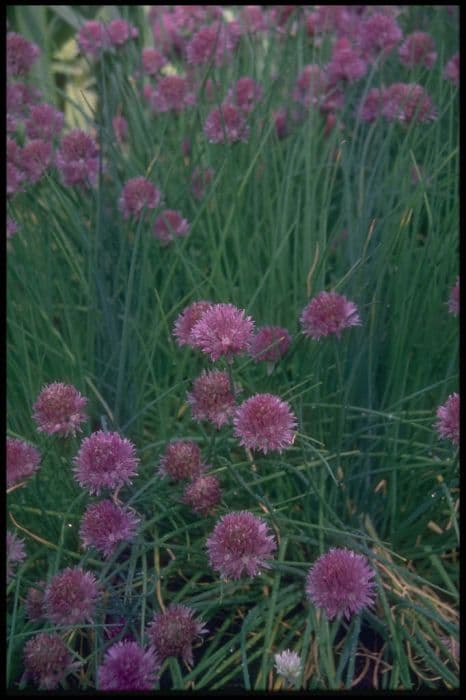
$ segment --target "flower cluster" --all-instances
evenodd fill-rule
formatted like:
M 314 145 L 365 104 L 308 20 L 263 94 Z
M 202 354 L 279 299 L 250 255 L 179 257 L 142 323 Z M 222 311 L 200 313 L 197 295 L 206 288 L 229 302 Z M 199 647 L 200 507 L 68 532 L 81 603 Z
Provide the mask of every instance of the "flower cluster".
M 74 625 L 86 622 L 92 622 L 98 595 L 97 581 L 92 573 L 79 567 L 72 568 L 68 567 L 55 575 L 45 589 L 44 602 L 47 620 L 59 625 Z
M 191 345 L 199 349 L 204 353 L 210 356 L 212 361 L 217 361 L 220 357 L 224 357 L 231 363 L 234 355 L 240 354 L 248 350 L 253 336 L 254 323 L 251 317 L 245 316 L 245 312 L 231 304 L 214 304 L 203 313 L 200 319 L 193 327 L 190 334 Z
M 55 633 L 51 634 L 43 632 L 36 635 L 27 642 L 24 648 L 24 679 L 33 681 L 40 690 L 55 690 L 68 675 L 79 668 L 80 662 L 73 662 L 71 654 L 60 636 Z
M 256 394 L 245 401 L 238 407 L 233 420 L 235 436 L 240 440 L 240 444 L 250 449 L 260 451 L 266 454 L 270 451 L 276 451 L 280 453 L 294 442 L 297 422 L 296 418 L 288 403 L 274 395 L 266 393 L 264 394 Z
M 140 217 L 145 209 L 155 209 L 159 204 L 161 200 L 161 193 L 152 182 L 141 176 L 128 180 L 125 184 L 118 202 L 119 207 L 125 219 Z
M 436 428 L 440 436 L 443 438 L 451 440 L 454 444 L 459 445 L 460 439 L 460 398 L 458 393 L 453 393 L 448 398 L 446 402 L 437 409 L 437 419 Z
M 63 181 L 65 185 L 70 186 L 80 185 L 84 186 L 95 185 L 97 181 L 97 177 L 99 169 L 99 150 L 97 144 L 90 135 L 79 129 L 73 129 L 64 136 L 61 141 L 56 156 L 56 165 L 62 175 Z
M 131 482 L 131 478 L 136 475 L 139 461 L 135 453 L 135 446 L 127 439 L 122 437 L 116 432 L 96 431 L 83 440 L 79 451 L 74 460 L 75 467 L 74 471 L 75 477 L 79 484 L 91 494 L 99 495 L 103 489 L 117 489 Z
M 293 685 L 298 680 L 302 666 L 301 660 L 299 656 L 296 652 L 287 649 L 282 652 L 275 654 L 274 658 L 277 674 L 283 677 L 289 684 Z
M 170 244 L 174 239 L 186 236 L 189 231 L 189 224 L 187 220 L 183 218 L 180 212 L 168 209 L 161 212 L 155 222 L 153 232 L 155 237 L 164 245 Z
M 182 440 L 171 441 L 167 446 L 164 453 L 160 461 L 159 470 L 159 475 L 163 477 L 167 477 L 175 481 L 180 481 L 184 479 L 192 479 L 198 476 L 202 472 L 203 468 L 201 461 L 201 453 L 197 444 L 192 441 Z
M 208 633 L 204 623 L 194 618 L 195 611 L 187 606 L 171 604 L 164 612 L 156 613 L 148 627 L 147 633 L 151 644 L 156 652 L 157 658 L 161 661 L 168 657 L 181 655 L 183 661 L 188 664 L 193 664 L 193 650 L 192 645 L 196 638 Z
M 39 469 L 41 457 L 37 449 L 21 439 L 7 438 L 7 462 L 6 466 L 7 470 L 7 489 L 23 480 L 29 478 Z
M 361 322 L 356 305 L 344 296 L 333 292 L 320 292 L 317 296 L 312 299 L 302 312 L 300 319 L 303 328 L 304 334 L 308 337 L 319 340 L 320 338 L 331 334 L 335 334 L 339 338 L 344 329 L 352 326 L 361 325 Z
M 136 534 L 140 519 L 130 511 L 119 506 L 110 500 L 105 500 L 89 505 L 83 516 L 80 529 L 80 536 L 84 547 L 94 547 L 102 552 L 108 558 L 114 551 L 118 544 L 122 542 L 131 542 Z
M 218 429 L 232 418 L 236 408 L 236 400 L 234 388 L 231 385 L 230 377 L 227 372 L 216 370 L 209 371 L 204 370 L 198 378 L 194 380 L 192 391 L 187 394 L 187 401 L 191 408 L 193 418 L 198 421 L 207 420 L 212 422 Z
M 98 689 L 105 691 L 122 691 L 129 690 L 133 691 L 152 690 L 158 677 L 159 665 L 153 650 L 145 650 L 135 642 L 128 640 L 123 640 L 110 647 L 105 654 L 104 660 L 98 671 Z
M 39 431 L 51 435 L 56 434 L 66 437 L 75 436 L 78 431 L 82 430 L 81 424 L 87 420 L 87 416 L 84 411 L 87 401 L 74 386 L 58 382 L 55 382 L 44 387 L 39 394 L 33 408 L 33 417 L 37 424 Z

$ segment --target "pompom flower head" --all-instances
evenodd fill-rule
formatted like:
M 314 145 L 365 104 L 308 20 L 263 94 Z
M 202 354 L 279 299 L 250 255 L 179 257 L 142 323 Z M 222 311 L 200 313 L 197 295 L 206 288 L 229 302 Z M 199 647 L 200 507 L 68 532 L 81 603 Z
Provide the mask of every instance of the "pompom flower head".
M 207 117 L 204 126 L 204 132 L 210 142 L 215 144 L 232 143 L 239 141 L 247 141 L 249 134 L 249 129 L 243 111 L 234 104 L 225 103 L 218 107 L 213 108 Z
M 187 220 L 183 218 L 179 211 L 167 209 L 162 212 L 157 218 L 154 225 L 153 234 L 163 245 L 167 245 L 177 238 L 182 237 L 187 235 L 189 231 L 189 224 Z
M 214 475 L 200 475 L 187 486 L 183 494 L 182 502 L 191 506 L 193 511 L 200 514 L 205 515 L 209 514 L 212 510 L 221 501 L 221 493 L 219 481 Z
M 285 328 L 278 326 L 264 326 L 257 331 L 252 341 L 250 349 L 250 353 L 256 362 L 262 361 L 266 361 L 270 363 L 275 363 L 286 353 L 291 343 L 291 337 L 289 333 Z
M 85 548 L 94 547 L 99 550 L 107 557 L 111 555 L 119 543 L 132 541 L 136 534 L 140 519 L 129 510 L 121 507 L 110 500 L 105 500 L 89 505 L 83 516 L 80 529 L 80 537 Z
M 7 489 L 21 481 L 30 477 L 39 469 L 40 463 L 40 455 L 37 449 L 31 445 L 20 439 L 11 438 L 7 438 Z
M 77 36 L 77 42 L 81 52 L 94 58 L 98 58 L 102 50 L 108 48 L 109 44 L 109 37 L 105 26 L 102 22 L 95 20 L 89 20 L 84 23 Z
M 223 356 L 231 363 L 234 355 L 247 351 L 253 336 L 254 323 L 251 317 L 245 315 L 245 311 L 238 308 L 231 304 L 213 304 L 202 316 L 200 320 L 193 326 L 191 333 L 191 341 L 192 345 L 211 357 L 213 362 Z
M 7 561 L 7 570 L 6 572 L 7 584 L 14 574 L 14 565 L 22 561 L 27 557 L 24 548 L 24 541 L 15 534 L 7 531 L 6 539 Z
M 24 678 L 32 680 L 40 690 L 55 690 L 69 673 L 74 671 L 81 666 L 79 662 L 72 662 L 72 656 L 59 635 L 44 632 L 36 635 L 27 642 L 24 648 L 24 665 L 25 669 Z
M 400 60 L 406 67 L 410 68 L 416 65 L 422 65 L 429 69 L 433 66 L 437 57 L 433 38 L 427 33 L 420 31 L 416 31 L 409 35 L 400 47 L 398 51 Z
M 42 139 L 50 142 L 55 136 L 59 135 L 63 127 L 64 118 L 64 114 L 51 105 L 47 104 L 42 104 L 31 107 L 29 119 L 25 120 L 25 125 L 26 133 L 29 139 Z
M 261 451 L 265 454 L 270 451 L 276 451 L 280 453 L 294 442 L 297 420 L 288 403 L 274 395 L 267 393 L 263 394 L 257 394 L 243 402 L 238 408 L 233 420 L 235 436 L 240 439 L 240 444 L 249 449 Z
M 184 479 L 192 479 L 198 476 L 201 472 L 203 468 L 201 462 L 201 455 L 199 447 L 195 442 L 186 440 L 175 440 L 168 444 L 160 461 L 159 470 L 160 476 L 169 478 L 175 481 L 180 481 Z
M 306 593 L 313 604 L 318 608 L 323 608 L 327 619 L 332 620 L 337 614 L 341 614 L 348 619 L 354 614 L 373 604 L 375 596 L 373 578 L 375 574 L 369 565 L 366 557 L 345 548 L 333 548 L 318 558 L 307 574 L 306 581 Z
M 452 287 L 448 303 L 448 308 L 450 313 L 456 316 L 459 314 L 460 306 L 460 284 L 459 277 L 457 277 L 456 284 Z
M 113 690 L 118 691 L 129 690 L 136 691 L 153 689 L 158 676 L 159 665 L 152 649 L 145 650 L 133 641 L 125 640 L 116 643 L 107 650 L 104 660 L 98 671 L 98 685 L 100 690 L 107 691 Z
M 352 326 L 361 325 L 361 322 L 356 305 L 344 296 L 333 292 L 327 292 L 323 291 L 313 298 L 305 308 L 302 313 L 300 319 L 304 332 L 306 336 L 317 340 L 324 336 L 334 334 L 339 337 L 344 329 Z
M 139 462 L 135 452 L 135 446 L 127 439 L 122 437 L 116 432 L 96 431 L 83 440 L 79 451 L 74 460 L 75 467 L 73 471 L 76 479 L 81 486 L 89 491 L 90 495 L 99 495 L 102 489 L 117 489 L 131 482 L 131 478 L 136 475 Z
M 219 429 L 223 425 L 228 422 L 233 415 L 236 408 L 236 403 L 235 394 L 228 373 L 216 370 L 208 371 L 204 370 L 201 374 L 194 382 L 192 391 L 187 396 L 187 401 L 191 408 L 193 418 L 198 421 L 207 420 L 212 422 Z
M 56 624 L 73 625 L 92 621 L 98 595 L 97 582 L 93 574 L 78 567 L 68 567 L 55 575 L 45 589 L 45 607 L 47 619 Z
M 441 438 L 450 439 L 454 444 L 459 445 L 460 439 L 460 398 L 458 393 L 453 393 L 448 398 L 446 402 L 438 408 L 437 413 L 438 420 L 436 424 L 436 428 Z
M 71 186 L 80 185 L 87 186 L 96 184 L 99 167 L 99 152 L 97 144 L 90 135 L 79 129 L 73 129 L 62 138 L 59 148 L 56 154 L 56 164 L 62 175 L 63 181 L 66 186 Z
M 271 567 L 268 562 L 276 548 L 276 543 L 265 522 L 248 511 L 227 513 L 217 523 L 206 543 L 210 565 L 224 579 L 239 579 L 243 577 L 254 577 L 260 573 L 261 569 Z
M 7 32 L 7 76 L 23 76 L 27 74 L 39 56 L 41 52 L 38 46 L 19 34 L 14 32 Z
M 57 434 L 65 437 L 75 436 L 77 431 L 81 431 L 80 425 L 88 419 L 84 411 L 87 401 L 74 386 L 56 382 L 44 387 L 39 394 L 33 408 L 33 417 L 38 427 L 38 432 L 45 432 L 50 435 Z
M 127 181 L 124 187 L 118 203 L 125 219 L 132 217 L 137 219 L 145 209 L 155 209 L 158 205 L 161 199 L 161 193 L 150 181 L 143 177 L 136 177 Z
M 166 657 L 181 655 L 183 661 L 188 664 L 193 664 L 192 644 L 198 636 L 208 633 L 203 622 L 194 618 L 195 611 L 187 606 L 173 604 L 168 607 L 165 612 L 156 613 L 148 628 L 148 636 L 159 660 L 163 661 Z
M 194 302 L 185 308 L 177 318 L 174 325 L 173 334 L 176 338 L 179 346 L 188 345 L 194 347 L 192 342 L 191 333 L 194 326 L 201 318 L 205 312 L 212 306 L 211 302 L 205 301 L 197 301 L 199 302 Z
M 274 655 L 277 674 L 283 677 L 291 686 L 298 680 L 301 670 L 301 661 L 299 655 L 295 652 L 288 649 Z

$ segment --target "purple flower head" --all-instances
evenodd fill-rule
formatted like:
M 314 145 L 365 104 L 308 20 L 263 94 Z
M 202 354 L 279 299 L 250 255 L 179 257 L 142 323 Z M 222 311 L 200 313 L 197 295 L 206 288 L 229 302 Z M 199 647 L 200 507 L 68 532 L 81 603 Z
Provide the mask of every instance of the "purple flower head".
M 456 53 L 447 63 L 444 69 L 443 75 L 444 79 L 448 80 L 454 84 L 454 85 L 459 86 L 460 70 L 459 57 L 459 53 Z
M 222 579 L 239 579 L 243 577 L 254 577 L 260 573 L 261 569 L 271 567 L 267 560 L 271 559 L 276 547 L 275 538 L 271 535 L 267 525 L 263 520 L 246 511 L 227 513 L 217 523 L 206 543 L 210 565 L 219 573 Z
M 233 103 L 243 112 L 247 113 L 252 112 L 257 103 L 263 98 L 263 90 L 262 86 L 249 77 L 244 77 L 239 79 L 233 87 L 229 91 L 227 97 L 228 100 Z
M 209 371 L 204 370 L 201 374 L 194 382 L 192 391 L 187 396 L 187 401 L 191 408 L 193 418 L 197 421 L 208 420 L 215 424 L 218 429 L 230 420 L 234 413 L 236 408 L 236 403 L 235 392 L 231 385 L 230 379 L 227 372 L 215 370 Z
M 381 116 L 384 102 L 382 91 L 378 88 L 371 88 L 357 110 L 357 115 L 360 120 L 367 122 L 372 122 Z
M 39 56 L 41 52 L 38 46 L 19 34 L 14 32 L 7 32 L 7 76 L 23 76 L 27 74 Z
M 131 478 L 136 476 L 139 462 L 139 458 L 137 458 L 134 444 L 127 439 L 122 437 L 116 432 L 96 431 L 82 441 L 80 449 L 74 460 L 75 466 L 74 470 L 75 478 L 82 487 L 88 490 L 91 495 L 99 495 L 103 489 L 117 489 L 131 482 Z
M 277 326 L 263 326 L 257 332 L 252 341 L 250 348 L 250 353 L 256 362 L 263 361 L 274 363 L 286 354 L 291 343 L 291 336 L 285 328 Z
M 56 155 L 56 164 L 62 175 L 64 184 L 68 186 L 81 185 L 95 185 L 97 178 L 99 167 L 99 153 L 97 144 L 90 135 L 79 129 L 73 129 L 63 137 Z
M 105 25 L 101 22 L 94 20 L 89 20 L 84 23 L 79 32 L 77 38 L 77 42 L 81 52 L 94 58 L 98 58 L 102 50 L 109 47 L 109 37 Z
M 27 591 L 25 607 L 27 616 L 30 620 L 36 621 L 44 619 L 46 615 L 44 600 L 45 590 L 45 581 L 40 581 L 36 584 L 37 587 L 33 586 L 29 587 Z
M 219 107 L 213 108 L 208 115 L 204 125 L 204 132 L 210 143 L 220 144 L 241 141 L 247 141 L 249 134 L 249 128 L 247 124 L 243 112 L 235 104 L 224 103 Z
M 359 30 L 359 42 L 362 49 L 370 58 L 374 58 L 381 54 L 386 54 L 393 50 L 399 43 L 402 39 L 403 35 L 402 31 L 393 16 L 380 12 L 376 12 L 361 22 Z
M 323 291 L 313 298 L 304 309 L 301 315 L 300 320 L 305 336 L 319 340 L 321 337 L 334 334 L 339 338 L 344 329 L 352 326 L 361 325 L 361 322 L 356 305 L 344 296 L 333 292 L 325 292 Z
M 36 635 L 27 642 L 24 648 L 24 664 L 25 672 L 24 677 L 31 680 L 42 690 L 55 690 L 69 673 L 74 671 L 80 666 L 79 662 L 72 662 L 71 654 L 58 634 L 49 634 L 44 632 Z
M 41 139 L 45 141 L 51 141 L 54 137 L 59 135 L 63 127 L 64 117 L 63 113 L 55 109 L 52 105 L 46 104 L 39 104 L 31 107 L 29 118 L 25 122 L 26 133 L 29 139 Z
M 38 181 L 43 175 L 52 162 L 52 148 L 51 143 L 40 139 L 36 139 L 27 142 L 22 149 L 22 161 L 21 166 L 27 180 L 32 184 Z
M 129 41 L 138 37 L 139 33 L 137 27 L 122 19 L 115 19 L 108 24 L 106 30 L 110 44 L 117 47 L 123 45 Z
M 446 402 L 437 409 L 437 416 L 438 420 L 436 424 L 436 428 L 440 436 L 443 438 L 451 440 L 454 444 L 459 445 L 460 439 L 460 398 L 458 393 L 453 393 L 448 398 Z
M 220 22 L 216 22 L 208 26 L 201 27 L 193 36 L 186 46 L 186 59 L 189 65 L 205 65 L 212 61 L 219 65 L 229 58 L 236 45 L 239 38 L 240 30 L 239 25 L 233 22 L 226 24 Z
M 77 432 L 82 430 L 80 425 L 88 419 L 84 411 L 87 401 L 74 386 L 56 382 L 44 387 L 39 394 L 33 407 L 33 417 L 38 427 L 38 432 L 44 432 L 50 435 L 57 434 L 66 437 L 75 436 Z
M 375 595 L 373 578 L 375 574 L 368 564 L 366 557 L 345 548 L 333 548 L 318 558 L 307 574 L 306 581 L 306 594 L 314 605 L 319 608 L 323 608 L 326 616 L 330 621 L 338 614 L 342 614 L 348 619 L 354 614 L 373 604 Z
M 192 343 L 191 333 L 194 326 L 201 318 L 205 312 L 212 306 L 211 302 L 205 301 L 197 301 L 199 302 L 194 302 L 186 307 L 177 318 L 174 325 L 173 334 L 176 338 L 179 346 L 188 345 L 194 347 Z
M 152 183 L 143 176 L 129 179 L 124 186 L 123 190 L 118 202 L 119 208 L 122 212 L 125 219 L 132 217 L 137 219 L 145 209 L 154 209 L 159 205 L 161 198 L 161 193 Z
M 107 650 L 104 660 L 98 671 L 98 690 L 109 691 L 113 690 L 117 691 L 130 690 L 134 691 L 145 690 L 153 690 L 157 679 L 160 666 L 152 649 L 146 650 L 133 641 L 125 640 L 116 643 Z
M 297 79 L 292 94 L 294 100 L 304 107 L 317 106 L 322 100 L 328 89 L 328 79 L 325 71 L 318 64 L 310 64 L 305 66 Z
M 74 625 L 86 622 L 92 622 L 98 594 L 97 582 L 93 574 L 78 567 L 71 568 L 69 567 L 57 573 L 46 587 L 44 600 L 47 619 L 55 624 Z
M 416 31 L 407 36 L 405 40 L 398 50 L 400 60 L 406 67 L 410 68 L 418 65 L 422 65 L 429 69 L 433 66 L 437 57 L 435 50 L 435 46 L 433 38 L 427 33 L 420 31 Z
M 460 306 L 460 281 L 458 275 L 456 282 L 456 284 L 452 287 L 448 303 L 448 308 L 450 313 L 456 316 L 459 314 Z
M 154 225 L 153 232 L 154 236 L 164 245 L 168 245 L 176 238 L 182 237 L 187 235 L 189 231 L 189 224 L 187 220 L 183 218 L 179 211 L 168 209 L 162 212 L 157 218 Z
M 160 71 L 168 62 L 164 55 L 156 49 L 151 47 L 147 47 L 142 50 L 141 59 L 143 68 L 143 72 L 148 75 L 157 75 Z
M 184 479 L 192 479 L 197 477 L 202 472 L 201 455 L 199 447 L 195 442 L 186 440 L 175 440 L 168 444 L 160 461 L 159 468 L 159 475 L 163 478 L 167 477 L 175 481 L 180 481 Z
M 7 489 L 21 481 L 30 477 L 39 469 L 40 463 L 40 455 L 37 449 L 31 445 L 20 439 L 7 438 Z
M 193 326 L 191 333 L 191 344 L 206 354 L 210 355 L 212 362 L 223 356 L 231 363 L 233 356 L 247 351 L 253 336 L 254 323 L 251 317 L 245 315 L 245 311 L 238 308 L 231 304 L 213 304 L 202 316 L 200 320 Z
M 41 98 L 42 94 L 40 91 L 33 87 L 24 83 L 15 82 L 13 83 L 7 83 L 6 94 L 7 112 L 9 116 L 25 118 L 30 108 Z
M 195 198 L 199 200 L 203 199 L 206 193 L 207 188 L 213 179 L 215 174 L 212 168 L 204 168 L 196 167 L 193 171 L 191 178 L 191 190 Z
M 220 503 L 221 497 L 221 491 L 218 479 L 212 475 L 200 475 L 187 485 L 183 494 L 182 502 L 190 506 L 194 512 L 203 515 L 207 515 Z
M 431 121 L 436 118 L 436 111 L 432 103 L 431 99 L 425 91 L 423 87 L 417 84 L 394 83 L 383 90 L 382 95 L 383 106 L 382 109 L 382 115 L 390 121 L 398 121 L 404 123 L 409 123 L 414 120 L 422 123 Z
M 293 684 L 298 680 L 302 666 L 300 656 L 295 652 L 288 649 L 274 655 L 277 674 L 283 677 L 288 683 Z
M 266 454 L 270 451 L 276 451 L 280 453 L 294 442 L 297 420 L 288 403 L 271 394 L 265 393 L 255 395 L 245 401 L 239 406 L 233 419 L 235 436 L 240 439 L 240 444 L 247 448 L 260 451 Z
M 148 636 L 158 658 L 161 662 L 168 657 L 181 655 L 184 662 L 188 664 L 193 664 L 192 645 L 195 639 L 201 635 L 208 634 L 203 622 L 194 618 L 195 611 L 187 606 L 173 604 L 168 607 L 165 612 L 156 613 L 148 628 Z
M 250 6 L 240 6 L 240 21 L 244 33 L 253 33 L 268 30 L 268 23 L 263 6 L 257 5 L 252 5 Z
M 109 557 L 114 551 L 118 544 L 122 542 L 130 542 L 135 538 L 140 521 L 130 510 L 120 507 L 110 500 L 105 500 L 89 505 L 83 516 L 80 529 L 80 535 L 84 548 L 93 547 L 101 551 L 105 557 Z
M 154 111 L 159 112 L 165 112 L 172 111 L 179 112 L 195 104 L 196 100 L 190 84 L 186 78 L 178 75 L 171 75 L 160 78 L 158 82 L 155 90 L 150 97 L 150 102 Z
M 6 539 L 7 559 L 7 570 L 6 574 L 7 582 L 8 584 L 14 573 L 14 565 L 26 558 L 26 554 L 24 548 L 24 541 L 14 533 L 7 531 Z
M 362 59 L 359 52 L 353 48 L 350 41 L 346 38 L 340 38 L 334 45 L 332 51 L 332 57 L 331 61 L 327 67 L 327 76 L 332 84 L 341 81 L 354 81 L 364 77 L 367 71 L 367 65 L 366 61 Z

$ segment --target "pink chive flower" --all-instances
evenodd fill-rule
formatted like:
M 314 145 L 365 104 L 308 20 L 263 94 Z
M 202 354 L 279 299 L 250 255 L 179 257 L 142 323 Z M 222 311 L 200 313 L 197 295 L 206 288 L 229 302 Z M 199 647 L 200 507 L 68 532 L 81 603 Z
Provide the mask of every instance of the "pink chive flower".
M 430 98 L 422 86 L 416 84 L 394 83 L 383 90 L 382 97 L 383 102 L 382 115 L 390 121 L 398 121 L 404 123 L 409 123 L 414 120 L 422 123 L 431 121 L 436 118 L 436 111 Z
M 29 587 L 27 591 L 25 606 L 26 612 L 28 619 L 35 621 L 41 620 L 45 618 L 44 594 L 45 594 L 45 581 L 40 581 L 36 584 L 37 587 L 33 586 Z
M 254 323 L 251 317 L 245 315 L 245 311 L 238 308 L 231 304 L 213 304 L 211 308 L 206 311 L 192 329 L 191 334 L 191 341 L 193 346 L 200 349 L 204 353 L 210 355 L 212 361 L 217 361 L 221 356 L 226 357 L 227 361 L 232 362 L 233 356 L 247 351 L 253 336 Z
M 135 445 L 127 439 L 122 437 L 116 432 L 96 431 L 82 441 L 80 449 L 74 460 L 74 476 L 80 486 L 88 490 L 91 495 L 99 495 L 103 489 L 118 489 L 124 485 L 131 483 L 131 478 L 136 476 L 139 460 L 136 456 Z
M 32 106 L 42 97 L 42 93 L 40 91 L 33 87 L 24 83 L 15 82 L 13 83 L 8 83 L 6 89 L 6 104 L 8 116 L 25 117 Z
M 201 318 L 205 312 L 212 307 L 212 303 L 207 301 L 197 301 L 187 306 L 176 319 L 173 330 L 173 334 L 176 338 L 179 346 L 189 345 L 194 347 L 191 335 L 192 330 L 194 326 Z
M 264 31 L 268 30 L 268 23 L 263 6 L 254 5 L 256 6 L 240 6 L 240 20 L 244 33 L 252 33 Z
M 102 552 L 105 557 L 111 556 L 120 542 L 131 542 L 135 537 L 141 520 L 129 510 L 119 506 L 109 499 L 88 505 L 83 516 L 80 529 L 80 536 L 82 543 L 85 548 L 93 547 Z
M 154 48 L 150 47 L 145 47 L 142 51 L 141 57 L 143 69 L 143 72 L 148 75 L 157 75 L 160 71 L 168 62 L 165 56 L 161 52 Z
M 104 691 L 119 691 L 130 690 L 134 691 L 147 690 L 153 690 L 157 679 L 160 666 L 152 649 L 146 650 L 133 641 L 123 640 L 110 647 L 107 651 L 103 662 L 98 671 L 98 689 Z
M 78 567 L 68 567 L 54 575 L 45 590 L 44 599 L 47 619 L 56 624 L 73 625 L 88 622 L 92 623 L 98 595 L 97 582 L 93 574 Z
M 210 184 L 214 177 L 214 173 L 213 169 L 209 167 L 205 168 L 196 167 L 193 172 L 191 178 L 191 189 L 192 193 L 197 200 L 201 200 L 203 199 Z
M 138 37 L 139 31 L 136 27 L 125 20 L 121 19 L 116 19 L 111 21 L 106 28 L 110 44 L 114 46 L 121 46 L 129 41 Z
M 11 217 L 7 214 L 6 229 L 6 237 L 9 239 L 16 235 L 19 230 L 19 226 L 17 222 Z
M 246 113 L 251 112 L 263 96 L 263 89 L 261 85 L 249 77 L 244 77 L 239 79 L 233 87 L 228 91 L 227 99 L 236 105 L 241 110 Z
M 296 81 L 292 94 L 293 99 L 304 107 L 317 106 L 328 89 L 328 79 L 324 70 L 318 64 L 309 64 L 303 68 Z
M 40 467 L 40 455 L 37 449 L 21 439 L 7 438 L 7 489 L 22 480 L 30 478 Z
M 87 420 L 87 416 L 84 410 L 88 400 L 73 386 L 58 382 L 55 382 L 44 387 L 39 394 L 33 406 L 33 417 L 38 427 L 38 432 L 44 432 L 50 435 L 57 434 L 65 437 L 76 436 L 77 431 L 82 431 L 81 424 Z
M 420 31 L 416 31 L 407 36 L 405 40 L 398 50 L 400 60 L 406 67 L 411 68 L 417 65 L 422 65 L 430 70 L 436 61 L 437 55 L 433 38 L 427 33 Z
M 79 129 L 73 129 L 63 137 L 56 155 L 56 164 L 62 175 L 64 184 L 68 186 L 81 185 L 95 185 L 99 169 L 99 152 L 97 144 L 90 135 Z
M 203 515 L 207 515 L 220 503 L 221 495 L 220 483 L 216 477 L 212 475 L 201 475 L 195 479 L 186 487 L 182 497 L 182 502 L 190 506 L 194 512 Z
M 192 106 L 196 103 L 196 99 L 190 84 L 186 78 L 176 75 L 171 75 L 160 78 L 155 89 L 151 94 L 150 101 L 153 110 L 160 113 L 171 111 L 179 112 L 188 107 Z
M 207 420 L 212 422 L 218 429 L 230 420 L 234 413 L 236 408 L 236 402 L 234 390 L 233 391 L 228 373 L 216 370 L 208 371 L 204 370 L 198 378 L 194 381 L 192 390 L 187 396 L 187 401 L 191 408 L 193 418 L 197 421 Z
M 109 47 L 109 38 L 106 27 L 102 22 L 94 20 L 89 20 L 84 23 L 79 32 L 77 38 L 77 42 L 82 53 L 87 54 L 94 58 L 98 58 L 102 50 Z
M 177 238 L 182 237 L 187 235 L 189 231 L 189 224 L 187 220 L 183 218 L 179 211 L 168 209 L 162 212 L 157 218 L 154 225 L 153 232 L 154 236 L 164 245 L 167 245 Z
M 212 533 L 206 542 L 206 546 L 211 567 L 220 574 L 221 578 L 237 580 L 243 577 L 256 577 L 265 568 L 270 568 L 268 561 L 272 556 L 277 547 L 275 539 L 271 534 L 267 524 L 260 518 L 247 511 L 226 513 L 217 523 Z
M 332 58 L 327 68 L 327 74 L 331 83 L 335 83 L 339 81 L 353 81 L 358 80 L 366 74 L 367 70 L 367 63 L 360 56 L 359 52 L 353 48 L 350 41 L 345 38 L 340 38 L 334 45 L 332 51 Z
M 395 48 L 402 39 L 403 33 L 394 17 L 380 12 L 376 12 L 361 22 L 359 30 L 359 42 L 362 49 L 368 56 L 373 58 L 380 54 L 387 54 Z
M 241 141 L 246 142 L 249 135 L 249 129 L 242 111 L 236 106 L 232 104 L 224 103 L 220 107 L 216 107 L 211 110 L 206 119 L 204 126 L 204 132 L 210 143 L 220 144 Z
M 438 420 L 435 427 L 441 438 L 447 439 L 451 440 L 454 444 L 459 445 L 460 439 L 460 398 L 458 393 L 453 393 L 448 398 L 446 402 L 437 409 L 437 416 Z
M 69 673 L 73 672 L 79 668 L 80 662 L 72 662 L 71 654 L 59 635 L 43 632 L 33 636 L 24 646 L 24 679 L 32 681 L 41 690 L 56 690 Z
M 293 685 L 298 679 L 301 672 L 302 665 L 300 657 L 296 652 L 287 649 L 282 652 L 274 655 L 275 665 L 277 674 L 285 679 L 289 684 Z
M 120 144 L 128 142 L 128 124 L 126 119 L 121 115 L 117 115 L 112 118 L 112 125 L 113 131 L 117 140 Z
M 189 64 L 194 65 L 204 65 L 214 60 L 216 65 L 220 65 L 225 59 L 227 59 L 236 46 L 240 32 L 240 26 L 233 22 L 225 24 L 216 22 L 211 25 L 202 27 L 196 32 L 186 46 L 186 59 Z
M 162 457 L 159 464 L 159 474 L 162 478 L 166 477 L 175 481 L 180 481 L 184 479 L 193 479 L 200 475 L 203 469 L 201 462 L 201 453 L 199 447 L 195 442 L 186 440 L 175 440 L 168 444 Z
M 291 343 L 291 335 L 285 328 L 278 326 L 263 326 L 258 330 L 251 343 L 250 349 L 250 353 L 256 362 L 265 361 L 271 363 L 275 363 L 285 355 Z
M 27 74 L 39 56 L 41 52 L 38 46 L 19 34 L 14 32 L 7 32 L 7 76 L 23 76 Z
M 359 119 L 365 122 L 373 122 L 382 114 L 382 110 L 384 103 L 382 92 L 379 88 L 371 88 L 357 110 L 357 115 Z
M 43 175 L 52 162 L 52 145 L 48 142 L 37 138 L 26 143 L 22 150 L 22 168 L 28 181 L 32 184 L 38 181 Z
M 271 394 L 265 393 L 254 395 L 242 403 L 237 409 L 233 420 L 235 436 L 240 440 L 240 444 L 249 449 L 260 451 L 266 455 L 270 450 L 280 452 L 294 443 L 297 420 L 288 403 Z
M 7 531 L 6 539 L 7 561 L 7 567 L 6 575 L 7 583 L 10 581 L 14 574 L 14 569 L 17 563 L 23 561 L 26 557 L 26 553 L 24 549 L 24 540 L 20 538 L 14 533 Z
M 29 139 L 41 139 L 45 141 L 51 141 L 54 137 L 59 135 L 63 127 L 64 119 L 64 114 L 48 104 L 39 104 L 31 107 L 29 118 L 25 122 L 26 133 Z
M 459 53 L 456 53 L 447 63 L 444 69 L 443 74 L 444 79 L 448 80 L 454 84 L 454 85 L 459 86 L 460 69 L 459 58 Z
M 128 180 L 125 184 L 118 202 L 119 208 L 125 219 L 132 218 L 138 218 L 144 209 L 154 209 L 159 205 L 161 198 L 161 192 L 154 186 L 152 182 L 141 176 Z
M 181 655 L 183 662 L 193 665 L 192 645 L 196 638 L 208 633 L 204 623 L 194 618 L 195 611 L 187 606 L 172 604 L 164 612 L 156 613 L 147 630 L 148 636 L 158 658 L 161 662 L 168 657 Z
M 460 284 L 459 277 L 457 277 L 456 284 L 452 288 L 450 293 L 450 297 L 448 303 L 448 308 L 450 313 L 456 316 L 459 314 L 460 306 Z
M 300 320 L 305 336 L 319 340 L 320 338 L 334 333 L 339 338 L 344 329 L 352 326 L 361 325 L 361 322 L 356 305 L 344 296 L 333 292 L 327 292 L 323 291 L 313 298 L 304 309 L 301 315 Z
M 307 574 L 306 581 L 306 593 L 311 602 L 317 607 L 324 610 L 327 619 L 332 620 L 337 614 L 341 614 L 348 619 L 355 613 L 373 605 L 375 594 L 374 590 L 375 584 L 371 579 L 375 576 L 375 572 L 370 568 L 366 557 L 345 548 L 333 548 L 318 558 Z

